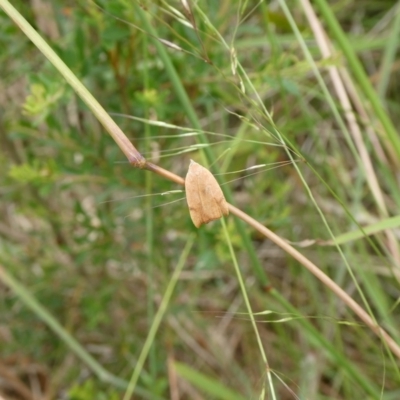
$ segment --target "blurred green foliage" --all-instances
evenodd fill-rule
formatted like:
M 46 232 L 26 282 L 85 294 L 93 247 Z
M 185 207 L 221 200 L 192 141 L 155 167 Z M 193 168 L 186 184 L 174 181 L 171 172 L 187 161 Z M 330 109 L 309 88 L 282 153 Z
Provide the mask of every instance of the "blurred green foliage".
M 89 379 L 84 382 L 83 384 L 79 385 L 74 385 L 68 392 L 68 398 L 72 400 L 118 400 L 120 397 L 117 391 L 114 390 L 104 391 L 98 388 L 96 388 L 96 384 L 93 380 Z
M 113 141 L 57 72 L 4 13 L 0 12 L 1 113 L 0 158 L 0 260 L 104 367 L 127 381 L 147 335 L 152 318 L 189 233 L 195 231 L 184 201 L 174 202 L 180 195 L 154 196 L 180 187 L 148 172 L 131 168 Z M 234 74 L 231 55 L 196 8 L 197 4 L 223 38 L 234 45 L 239 60 L 281 132 L 317 170 L 326 185 L 298 158 L 298 164 L 337 235 L 355 228 L 327 187 L 331 188 L 362 223 L 379 218 L 373 198 L 347 146 L 283 12 L 270 5 L 253 1 L 241 3 L 224 0 L 220 2 L 191 2 L 198 32 L 185 25 L 174 10 L 184 13 L 182 2 L 146 2 L 144 7 L 161 37 L 186 51 L 165 47 L 206 133 L 217 163 L 227 173 L 260 164 L 275 164 L 287 160 L 287 155 L 270 134 L 273 129 L 250 91 L 241 92 L 242 74 Z M 183 131 L 143 124 L 128 115 L 193 129 L 153 42 L 130 1 L 42 1 L 43 11 L 19 1 L 12 2 L 47 41 L 112 116 L 145 157 L 184 177 L 190 158 L 201 160 L 201 150 L 186 152 L 197 140 Z M 149 392 L 168 399 L 173 381 L 168 360 L 176 358 L 207 375 L 220 377 L 220 383 L 250 399 L 259 394 L 264 372 L 248 319 L 244 312 L 236 278 L 219 222 L 198 229 L 196 244 L 139 383 Z M 310 323 L 344 355 L 350 368 L 358 370 L 366 386 L 349 378 L 337 363 L 328 358 L 317 342 L 289 318 L 284 325 L 260 321 L 260 329 L 272 368 L 283 376 L 283 383 L 276 382 L 277 392 L 283 399 L 304 387 L 302 363 L 310 358 L 316 389 L 303 398 L 366 398 L 368 384 L 377 390 L 384 387 L 387 400 L 398 395 L 398 370 L 385 358 L 380 345 L 368 330 L 351 326 L 354 316 L 344 311 L 341 302 L 268 241 L 247 229 L 270 283 L 299 310 L 314 320 Z M 48 385 L 56 392 L 66 391 L 70 400 L 121 398 L 121 391 L 98 381 L 78 362 L 71 362 L 71 352 L 10 290 L 0 287 L 0 323 L 0 356 L 12 366 L 13 359 L 45 367 Z M 282 236 L 293 242 L 329 237 L 293 166 L 284 166 L 251 175 L 241 171 L 218 178 L 232 189 L 236 205 Z M 371 77 L 379 71 L 379 61 L 392 26 L 392 1 L 349 1 L 331 3 L 354 48 L 362 48 L 359 55 Z M 384 237 L 376 239 L 384 255 L 375 253 L 365 241 L 344 248 L 350 262 L 363 266 L 386 312 L 398 297 L 398 282 L 388 267 Z M 228 218 L 228 230 L 244 274 L 255 311 L 274 309 L 286 316 L 280 304 L 256 283 L 251 263 L 232 219 Z M 312 247 L 304 252 L 361 302 L 338 254 L 330 248 Z M 395 175 L 396 162 L 388 157 L 386 165 L 373 151 L 374 145 L 366 139 L 385 191 L 390 215 L 397 214 L 400 196 Z M 308 25 L 296 3 L 290 2 L 295 19 L 321 71 L 344 62 L 340 56 L 322 61 Z M 398 57 L 387 101 L 389 112 L 399 106 Z M 324 316 L 350 321 L 350 326 L 337 324 Z M 238 25 L 238 4 L 247 5 Z M 391 112 L 392 120 L 399 126 L 399 113 Z M 389 317 L 399 321 L 396 306 Z M 213 64 L 204 61 L 206 54 Z

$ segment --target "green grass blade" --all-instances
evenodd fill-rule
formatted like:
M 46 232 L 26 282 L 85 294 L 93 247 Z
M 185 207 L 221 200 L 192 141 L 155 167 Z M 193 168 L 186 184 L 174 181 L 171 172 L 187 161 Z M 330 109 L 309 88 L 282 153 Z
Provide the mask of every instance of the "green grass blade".
M 383 107 L 383 106 L 364 69 L 348 39 L 337 20 L 331 8 L 325 0 L 316 0 L 315 3 L 318 7 L 325 20 L 344 55 L 352 71 L 355 78 L 358 82 L 366 97 L 369 101 L 377 117 L 380 121 L 386 133 L 388 139 L 393 147 L 398 158 L 400 161 L 400 138 L 396 129 Z
M 174 366 L 178 374 L 183 378 L 188 381 L 199 389 L 206 393 L 214 399 L 223 400 L 245 400 L 246 398 L 238 394 L 225 386 L 226 385 L 221 384 L 219 380 L 211 378 L 197 371 L 185 364 L 177 362 L 174 362 Z
M 380 78 L 377 89 L 382 102 L 384 103 L 386 101 L 384 99 L 387 91 L 391 74 L 391 69 L 396 57 L 396 53 L 399 48 L 400 40 L 400 4 L 399 2 L 395 8 L 396 15 L 393 21 L 393 26 L 391 34 L 386 44 L 384 52 L 381 66 L 380 71 Z

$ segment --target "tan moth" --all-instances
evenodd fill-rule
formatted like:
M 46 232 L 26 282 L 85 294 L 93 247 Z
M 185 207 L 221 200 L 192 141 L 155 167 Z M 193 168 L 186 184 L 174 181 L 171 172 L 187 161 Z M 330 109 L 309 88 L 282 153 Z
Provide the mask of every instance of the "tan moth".
M 217 181 L 210 171 L 199 164 L 191 160 L 185 182 L 186 198 L 191 218 L 195 226 L 198 228 L 202 225 L 214 220 L 221 218 L 224 215 L 228 215 L 229 213 L 228 205 L 221 189 Z

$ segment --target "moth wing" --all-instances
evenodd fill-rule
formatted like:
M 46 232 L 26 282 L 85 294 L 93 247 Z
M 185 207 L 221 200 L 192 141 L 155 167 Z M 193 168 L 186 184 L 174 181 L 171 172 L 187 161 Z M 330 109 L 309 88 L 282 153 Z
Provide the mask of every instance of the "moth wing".
M 228 206 L 221 188 L 218 186 L 219 191 L 214 194 L 215 200 L 218 203 L 221 213 L 226 216 L 229 215 L 229 211 Z
M 212 179 L 215 182 L 207 187 L 207 198 L 209 202 L 210 216 L 212 219 L 216 219 L 220 218 L 224 215 L 228 215 L 229 213 L 228 205 L 225 199 L 223 192 L 218 183 L 213 175 L 211 175 Z
M 228 207 L 222 191 L 217 181 L 210 171 L 193 161 L 192 160 L 185 180 L 186 196 L 191 218 L 195 226 L 198 227 L 211 221 L 222 217 L 222 215 L 228 215 L 229 213 Z
M 193 163 L 191 163 L 187 174 L 185 180 L 186 198 L 189 210 L 190 215 L 193 223 L 197 228 L 204 224 L 203 217 L 202 208 L 203 208 L 200 196 L 199 190 L 197 168 L 195 168 Z
M 219 203 L 215 200 L 215 185 L 212 183 L 210 183 L 202 186 L 200 193 L 201 197 L 203 206 L 203 216 L 207 223 L 213 220 L 221 218 L 222 214 Z M 216 178 L 211 175 L 214 179 Z

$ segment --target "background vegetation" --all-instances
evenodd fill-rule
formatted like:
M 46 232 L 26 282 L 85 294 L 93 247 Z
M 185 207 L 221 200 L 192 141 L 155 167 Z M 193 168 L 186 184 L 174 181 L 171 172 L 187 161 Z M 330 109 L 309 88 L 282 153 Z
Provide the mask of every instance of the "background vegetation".
M 182 188 L 150 172 L 131 167 L 108 134 L 59 73 L 4 12 L 0 10 L 0 141 L 0 264 L 0 392 L 8 399 L 64 398 L 78 400 L 128 398 L 127 385 L 136 366 L 138 380 L 133 398 L 164 399 L 353 399 L 370 398 L 397 399 L 400 395 L 399 363 L 381 341 L 348 310 L 340 299 L 282 250 L 248 227 L 238 227 L 233 217 L 195 229 L 181 193 L 163 194 Z M 399 211 L 400 115 L 400 3 L 389 0 L 315 1 L 310 9 L 308 1 L 193 1 L 189 11 L 182 2 L 97 1 L 32 0 L 12 2 L 103 106 L 146 158 L 184 177 L 191 158 L 215 171 L 232 203 L 296 246 L 366 309 L 399 342 Z M 225 232 L 233 245 L 260 335 L 269 362 L 266 367 L 249 317 Z M 165 308 L 160 327 L 148 336 L 159 306 Z M 142 369 L 138 362 L 147 337 L 151 347 Z M 330 246 L 329 226 L 340 247 Z M 173 275 L 177 268 L 183 268 L 177 282 Z M 324 53 L 323 40 L 330 48 L 331 54 Z M 242 171 L 255 165 L 266 165 L 259 169 Z M 172 297 L 163 297 L 168 287 Z M 317 30 L 320 23 L 327 35 Z

